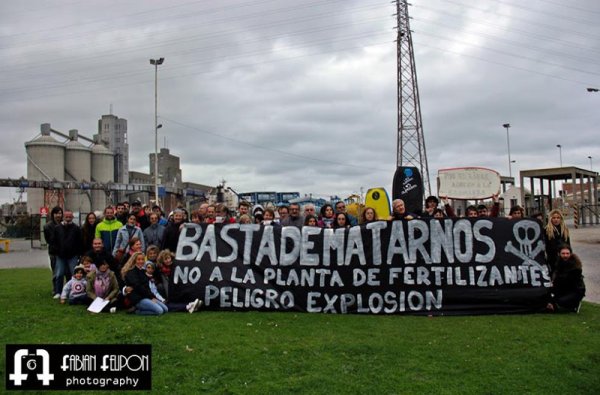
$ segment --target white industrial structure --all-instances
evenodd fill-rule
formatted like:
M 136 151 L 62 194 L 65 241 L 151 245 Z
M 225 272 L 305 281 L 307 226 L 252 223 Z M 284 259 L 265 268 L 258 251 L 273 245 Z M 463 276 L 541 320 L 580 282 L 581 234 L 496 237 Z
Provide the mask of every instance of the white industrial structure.
M 59 205 L 71 210 L 84 213 L 94 210 L 102 209 L 108 204 L 106 192 L 99 190 L 91 191 L 83 186 L 94 181 L 103 183 L 114 182 L 114 154 L 103 145 L 99 135 L 94 136 L 93 144 L 89 147 L 82 144 L 78 139 L 93 140 L 79 135 L 77 130 L 70 130 L 68 136 L 51 129 L 50 124 L 41 124 L 41 135 L 25 143 L 27 158 L 27 180 L 72 182 L 82 187 L 63 191 L 62 189 L 46 190 L 39 188 L 29 188 L 27 201 L 28 211 L 32 213 L 37 213 L 41 207 L 53 207 Z M 64 142 L 60 142 L 51 136 L 51 131 L 68 139 Z

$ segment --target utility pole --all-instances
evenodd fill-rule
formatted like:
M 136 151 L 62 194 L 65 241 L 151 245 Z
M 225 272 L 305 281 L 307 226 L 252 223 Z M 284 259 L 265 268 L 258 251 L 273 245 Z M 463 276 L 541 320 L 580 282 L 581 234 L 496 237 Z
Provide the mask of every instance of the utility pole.
M 397 70 L 398 122 L 397 127 L 398 131 L 397 146 L 397 167 L 404 166 L 414 166 L 420 171 L 423 183 L 423 190 L 427 195 L 431 195 L 431 190 L 422 121 L 412 38 L 409 24 L 408 5 L 407 0 L 396 0 L 397 15 Z

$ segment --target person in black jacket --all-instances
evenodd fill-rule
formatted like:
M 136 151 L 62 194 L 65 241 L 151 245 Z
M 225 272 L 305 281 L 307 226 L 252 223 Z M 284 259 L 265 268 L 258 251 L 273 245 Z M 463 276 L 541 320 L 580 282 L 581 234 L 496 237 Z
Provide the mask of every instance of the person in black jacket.
M 163 241 L 161 246 L 161 250 L 168 249 L 173 252 L 177 251 L 177 246 L 179 238 L 180 233 L 184 223 L 184 213 L 181 209 L 176 209 L 173 214 L 173 221 L 168 223 L 165 229 L 164 234 Z
M 48 251 L 50 266 L 52 273 L 52 286 L 54 299 L 59 299 L 62 288 L 59 291 L 56 287 L 56 256 L 57 250 L 54 238 L 54 232 L 56 227 L 61 223 L 63 216 L 63 211 L 61 207 L 55 206 L 50 213 L 50 221 L 43 227 L 44 237 L 48 246 Z
M 67 276 L 70 279 L 78 262 L 80 256 L 83 244 L 81 229 L 73 222 L 73 212 L 66 210 L 64 213 L 64 222 L 55 227 L 53 239 L 56 249 L 56 267 L 55 290 L 60 290 L 62 293 L 63 283 L 63 277 Z
M 128 292 L 126 296 L 130 304 L 136 308 L 136 314 L 145 315 L 161 315 L 169 311 L 164 303 L 160 302 L 150 290 L 149 279 L 144 268 L 146 260 L 144 253 L 138 252 L 133 254 L 122 269 L 121 274 L 124 280 Z
M 562 245 L 559 249 L 559 258 L 556 264 L 553 276 L 553 284 L 552 291 L 554 304 L 558 307 L 566 310 L 578 312 L 581 301 L 585 295 L 585 285 L 583 279 L 581 262 L 577 256 L 572 253 L 572 248 L 568 245 Z

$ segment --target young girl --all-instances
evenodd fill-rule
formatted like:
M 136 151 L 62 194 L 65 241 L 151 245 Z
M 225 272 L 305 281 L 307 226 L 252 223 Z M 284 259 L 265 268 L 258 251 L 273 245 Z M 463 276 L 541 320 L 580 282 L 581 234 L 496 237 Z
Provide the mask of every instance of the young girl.
M 304 222 L 304 226 L 318 227 L 318 219 L 316 216 L 312 215 L 307 215 L 305 218 Z
M 93 262 L 92 258 L 88 256 L 84 256 L 81 258 L 81 262 L 80 264 L 84 269 L 84 277 L 88 277 L 91 273 L 98 271 L 96 266 Z
M 146 261 L 144 266 L 146 275 L 148 277 L 149 285 L 150 290 L 156 299 L 157 299 L 164 304 L 166 300 L 160 293 L 157 288 L 156 282 L 154 277 L 155 271 L 155 267 L 154 263 L 150 261 Z
M 107 312 L 109 311 L 114 312 L 116 308 L 117 300 L 119 292 L 119 287 L 117 279 L 114 273 L 110 270 L 108 262 L 104 260 L 100 262 L 96 271 L 90 273 L 87 279 L 87 295 L 92 301 L 99 297 L 110 302 L 105 306 L 102 311 Z
M 334 220 L 333 227 L 334 229 L 343 228 L 349 228 L 350 226 L 348 218 L 346 214 L 344 213 L 337 213 Z
M 87 305 L 91 302 L 86 293 L 86 279 L 84 275 L 85 272 L 82 266 L 75 267 L 73 277 L 66 284 L 63 288 L 61 295 L 60 302 L 61 304 L 65 304 L 67 300 L 70 305 L 81 304 Z

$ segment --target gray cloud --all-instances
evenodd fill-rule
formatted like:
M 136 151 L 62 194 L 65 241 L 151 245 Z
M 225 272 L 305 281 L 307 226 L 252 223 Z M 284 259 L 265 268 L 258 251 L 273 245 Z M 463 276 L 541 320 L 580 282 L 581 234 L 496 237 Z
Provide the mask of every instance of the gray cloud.
M 148 154 L 153 151 L 154 71 L 147 59 L 166 57 L 159 71 L 160 146 L 167 140 L 170 152 L 181 157 L 184 180 L 214 185 L 224 178 L 236 191 L 281 190 L 344 196 L 372 186 L 390 187 L 396 161 L 396 69 L 394 5 L 381 1 L 257 1 L 230 0 L 217 2 L 108 1 L 56 2 L 40 1 L 2 3 L 0 12 L 0 101 L 0 118 L 6 143 L 1 145 L 0 177 L 18 177 L 26 174 L 24 143 L 39 134 L 39 124 L 46 122 L 65 132 L 74 127 L 87 136 L 96 132 L 98 118 L 112 107 L 115 115 L 128 119 L 132 170 L 148 171 Z M 571 8 L 537 0 L 524 4 L 511 1 L 439 1 L 417 2 L 410 9 L 424 129 L 432 186 L 438 169 L 459 166 L 482 166 L 508 173 L 505 122 L 511 122 L 511 154 L 517 162 L 512 170 L 558 166 L 557 144 L 563 145 L 563 163 L 589 168 L 588 154 L 600 160 L 598 134 L 600 95 L 585 92 L 587 86 L 600 87 L 600 25 L 590 23 L 600 11 L 595 1 L 581 1 Z M 14 197 L 14 191 L 4 191 L 0 197 Z

